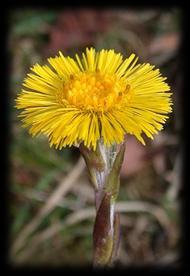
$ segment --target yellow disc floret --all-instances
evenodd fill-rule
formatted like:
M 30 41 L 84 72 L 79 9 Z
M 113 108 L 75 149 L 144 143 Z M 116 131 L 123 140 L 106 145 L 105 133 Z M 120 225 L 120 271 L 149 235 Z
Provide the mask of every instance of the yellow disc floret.
M 64 82 L 62 90 L 58 91 L 58 99 L 59 103 L 64 103 L 65 105 L 66 101 L 70 104 L 83 110 L 101 111 L 102 112 L 110 110 L 113 108 L 119 107 L 127 101 L 129 97 L 129 92 L 130 88 L 129 84 L 127 84 L 125 79 L 120 78 L 115 75 L 107 74 L 102 74 L 99 72 L 82 72 L 75 75 L 71 75 L 69 79 Z

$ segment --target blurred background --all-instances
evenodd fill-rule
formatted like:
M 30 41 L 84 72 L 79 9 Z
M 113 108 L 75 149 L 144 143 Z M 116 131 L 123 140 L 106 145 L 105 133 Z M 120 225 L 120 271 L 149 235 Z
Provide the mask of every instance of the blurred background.
M 140 57 L 140 62 L 149 62 L 155 64 L 167 78 L 173 93 L 173 112 L 163 131 L 156 135 L 154 141 L 147 141 L 147 147 L 142 146 L 133 136 L 128 135 L 126 144 L 127 148 L 121 174 L 121 186 L 118 201 L 118 207 L 121 212 L 121 240 L 116 265 L 176 265 L 180 264 L 180 252 L 181 242 L 180 199 L 179 194 L 181 187 L 181 147 L 179 143 L 179 137 L 181 129 L 181 103 L 182 73 L 180 65 L 181 17 L 181 12 L 177 8 L 163 9 L 89 9 L 85 8 L 56 10 L 34 9 L 24 9 L 13 9 L 9 16 L 10 29 L 8 41 L 8 50 L 11 57 L 10 68 L 11 72 L 10 85 L 11 134 L 12 138 L 10 147 L 11 161 L 10 214 L 11 218 L 9 261 L 15 265 L 43 266 L 90 265 L 92 258 L 92 235 L 94 219 L 94 191 L 88 180 L 88 176 L 77 148 L 67 148 L 60 151 L 49 147 L 46 137 L 42 136 L 34 139 L 21 126 L 14 100 L 21 89 L 23 79 L 29 71 L 30 66 L 36 63 L 45 64 L 47 58 L 56 55 L 60 49 L 65 55 L 72 55 L 76 52 L 81 52 L 88 46 L 93 46 L 98 50 L 102 48 L 110 48 L 122 53 L 125 57 L 134 52 Z

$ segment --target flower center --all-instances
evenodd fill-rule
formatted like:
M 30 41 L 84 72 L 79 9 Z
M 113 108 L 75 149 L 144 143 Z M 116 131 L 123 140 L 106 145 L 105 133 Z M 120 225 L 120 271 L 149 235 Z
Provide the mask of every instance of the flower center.
M 70 104 L 82 109 L 97 111 L 106 111 L 114 107 L 120 107 L 123 102 L 127 100 L 129 95 L 127 96 L 130 90 L 130 85 L 126 85 L 126 80 L 118 78 L 116 75 L 103 74 L 99 72 L 82 72 L 76 75 L 71 75 L 69 80 L 64 83 L 63 90 L 59 93 L 58 97 L 60 101 L 64 104 L 65 101 L 69 102 Z

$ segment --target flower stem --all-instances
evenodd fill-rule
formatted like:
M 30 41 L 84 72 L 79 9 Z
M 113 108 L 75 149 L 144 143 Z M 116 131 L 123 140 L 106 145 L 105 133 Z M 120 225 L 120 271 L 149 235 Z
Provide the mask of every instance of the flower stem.
M 97 267 L 110 266 L 113 262 L 116 256 L 119 243 L 119 214 L 115 214 L 115 204 L 119 191 L 120 182 L 119 175 L 121 167 L 123 160 L 125 148 L 125 144 L 118 145 L 118 149 L 115 145 L 107 149 L 100 141 L 95 152 L 88 149 L 83 145 L 80 146 L 81 153 L 84 157 L 89 172 L 90 180 L 94 186 L 95 192 L 96 215 L 93 233 L 93 249 L 94 247 L 93 262 L 94 266 Z

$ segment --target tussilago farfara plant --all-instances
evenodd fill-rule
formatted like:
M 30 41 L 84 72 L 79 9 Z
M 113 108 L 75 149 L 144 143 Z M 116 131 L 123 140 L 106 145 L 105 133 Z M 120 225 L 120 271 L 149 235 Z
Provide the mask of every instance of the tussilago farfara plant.
M 159 69 L 155 69 L 153 65 L 147 64 L 137 64 L 138 58 L 133 54 L 124 60 L 121 54 L 111 50 L 103 50 L 96 52 L 94 48 L 87 49 L 81 58 L 76 54 L 75 59 L 64 56 L 60 51 L 58 56 L 48 59 L 49 65 L 42 66 L 37 64 L 33 67 L 23 83 L 24 88 L 16 100 L 16 107 L 23 110 L 20 114 L 24 127 L 30 127 L 29 132 L 34 136 L 44 133 L 49 139 L 50 145 L 60 149 L 66 146 L 78 146 L 86 162 L 91 181 L 95 189 L 96 208 L 97 212 L 94 228 L 94 265 L 101 265 L 111 264 L 115 257 L 118 245 L 119 217 L 114 211 L 114 206 L 119 190 L 119 174 L 123 159 L 125 147 L 125 134 L 135 135 L 138 140 L 144 144 L 143 133 L 152 139 L 154 134 L 161 130 L 172 108 L 170 88 L 166 82 L 166 78 L 161 75 Z

